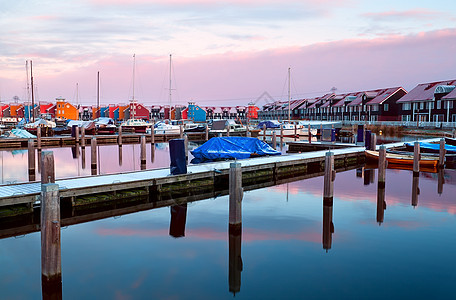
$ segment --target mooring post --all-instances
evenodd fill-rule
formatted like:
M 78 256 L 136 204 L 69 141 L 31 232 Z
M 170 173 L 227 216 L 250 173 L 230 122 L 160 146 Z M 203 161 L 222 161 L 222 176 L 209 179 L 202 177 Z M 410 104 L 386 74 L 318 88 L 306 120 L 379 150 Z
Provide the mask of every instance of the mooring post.
M 183 131 L 183 126 L 181 123 L 179 126 L 180 132 L 179 136 L 181 137 L 179 138 L 183 138 L 183 134 L 184 130 Z
M 241 227 L 242 220 L 242 216 L 241 212 L 242 208 L 242 199 L 243 195 L 242 180 L 242 171 L 240 163 L 234 162 L 236 163 L 230 163 L 229 178 L 229 227 L 234 229 Z
M 272 133 L 272 146 L 275 150 L 277 148 L 277 144 L 276 135 L 275 129 Z
M 439 158 L 438 166 L 439 168 L 443 168 L 444 167 L 445 159 L 446 150 L 445 149 L 445 139 L 443 138 L 441 139 L 440 140 Z
M 296 142 L 297 136 L 298 138 L 297 129 L 297 123 L 294 123 L 294 138 Z
M 371 133 L 371 150 L 376 151 L 377 147 L 377 137 L 375 133 Z
M 267 140 L 266 139 L 266 124 L 264 124 L 263 127 L 263 141 Z
M 308 126 L 308 143 L 310 144 L 312 139 L 311 128 L 310 123 Z
M 85 133 L 85 127 L 82 126 L 81 129 L 81 148 L 83 148 L 84 149 L 86 144 Z
M 226 136 L 229 137 L 230 135 L 230 126 L 229 123 L 226 127 L 227 132 Z
M 154 163 L 155 157 L 155 144 L 151 144 L 151 162 Z
M 381 145 L 379 149 L 378 171 L 378 187 L 380 188 L 384 188 L 385 186 L 385 178 L 386 172 L 385 170 L 387 166 L 386 157 L 386 147 L 383 145 Z
M 39 125 L 37 128 L 37 149 L 40 150 L 41 150 L 42 145 L 41 144 L 41 128 Z
M 141 138 L 141 142 L 140 159 L 140 166 L 141 170 L 145 170 L 146 168 L 146 139 L 145 135 L 142 135 Z
M 324 201 L 328 201 L 332 203 L 333 199 L 333 191 L 335 176 L 336 174 L 334 168 L 334 153 L 329 151 L 327 151 L 325 157 L 325 164 L 324 185 L 324 194 L 323 192 Z
M 91 167 L 92 175 L 96 175 L 97 171 L 97 141 L 95 136 L 94 135 L 91 139 Z
M 28 169 L 29 181 L 35 181 L 36 177 L 35 170 L 35 154 L 34 141 L 33 139 L 29 139 L 28 142 Z
M 185 151 L 186 161 L 188 165 L 188 151 L 189 153 L 188 146 L 188 135 L 186 134 L 184 134 L 184 139 Z
M 205 140 L 207 141 L 209 138 L 209 128 L 208 124 L 206 124 L 205 129 Z
M 152 124 L 151 129 L 151 143 L 152 145 L 155 144 L 155 134 L 154 130 L 155 126 L 155 120 Z
M 284 136 L 284 131 L 282 123 L 280 126 L 280 137 L 281 143 L 282 143 Z
M 246 137 L 251 137 L 251 135 L 249 127 L 249 121 L 247 121 L 246 128 Z
M 75 143 L 78 144 L 79 144 L 80 139 L 79 138 L 79 126 L 76 126 L 75 129 Z
M 59 187 L 55 182 L 55 173 L 53 152 L 49 151 L 43 151 L 41 159 L 42 160 L 41 203 L 41 261 L 42 279 L 43 293 L 50 289 L 48 287 L 56 287 L 61 289 L 61 258 L 60 235 L 60 210 Z
M 420 156 L 420 145 L 418 141 L 414 142 L 414 149 L 413 166 L 413 170 L 414 176 L 419 176 L 420 166 L 419 168 Z
M 187 172 L 187 166 L 185 148 L 185 143 L 184 139 L 173 139 L 169 141 L 170 166 L 170 171 L 171 175 L 175 175 L 186 174 Z
M 122 126 L 119 126 L 118 129 L 118 145 L 121 146 L 122 146 Z

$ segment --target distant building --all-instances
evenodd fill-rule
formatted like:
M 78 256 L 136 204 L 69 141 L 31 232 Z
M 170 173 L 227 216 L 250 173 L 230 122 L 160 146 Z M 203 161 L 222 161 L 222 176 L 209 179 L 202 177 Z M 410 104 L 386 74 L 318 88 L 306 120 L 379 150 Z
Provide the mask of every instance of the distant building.
M 56 109 L 55 118 L 65 119 L 72 120 L 78 120 L 79 118 L 79 112 L 78 108 L 68 102 L 66 102 L 64 98 L 56 98 Z
M 206 120 L 206 111 L 199 106 L 192 102 L 189 102 L 188 106 L 185 112 L 186 116 L 187 114 L 186 118 L 193 121 L 194 122 L 205 122 Z

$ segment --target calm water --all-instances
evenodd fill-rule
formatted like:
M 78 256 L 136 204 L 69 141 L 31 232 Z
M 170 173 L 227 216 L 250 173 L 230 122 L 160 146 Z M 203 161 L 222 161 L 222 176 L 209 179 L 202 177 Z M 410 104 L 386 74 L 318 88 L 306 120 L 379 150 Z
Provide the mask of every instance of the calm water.
M 454 298 L 454 283 L 456 279 L 456 175 L 455 171 L 444 171 L 444 185 L 439 187 L 437 174 L 423 173 L 418 177 L 420 194 L 412 198 L 412 172 L 387 169 L 385 196 L 386 210 L 377 209 L 376 171 L 360 170 L 338 173 L 335 180 L 333 208 L 322 205 L 323 178 L 319 177 L 244 193 L 242 212 L 242 236 L 228 236 L 228 196 L 189 203 L 186 210 L 181 207 L 180 214 L 185 216 L 185 237 L 175 238 L 170 235 L 170 207 L 160 208 L 62 228 L 62 260 L 63 298 L 68 299 L 233 299 L 233 291 L 237 299 L 405 299 L 431 299 Z M 40 247 L 40 233 L 33 233 L 25 236 L 0 240 L 0 293 L 2 299 L 37 299 L 41 298 Z M 330 225 L 332 216 L 333 234 Z

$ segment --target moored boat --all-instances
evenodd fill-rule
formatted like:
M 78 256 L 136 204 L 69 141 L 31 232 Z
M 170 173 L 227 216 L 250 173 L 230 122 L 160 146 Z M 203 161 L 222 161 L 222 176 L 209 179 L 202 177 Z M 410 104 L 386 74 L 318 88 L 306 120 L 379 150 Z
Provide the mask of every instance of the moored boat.
M 395 154 L 386 152 L 386 160 L 389 164 L 404 165 L 413 165 L 414 158 L 412 154 Z M 419 162 L 420 166 L 427 167 L 436 167 L 438 162 L 438 157 L 432 156 L 426 156 L 422 155 Z M 373 160 L 378 161 L 379 155 L 379 151 L 365 150 L 365 155 L 368 160 Z
M 121 124 L 122 128 L 122 129 L 126 129 L 128 131 L 132 131 L 138 133 L 146 133 L 146 129 L 150 127 L 151 124 L 148 123 L 140 119 L 128 119 L 128 120 Z

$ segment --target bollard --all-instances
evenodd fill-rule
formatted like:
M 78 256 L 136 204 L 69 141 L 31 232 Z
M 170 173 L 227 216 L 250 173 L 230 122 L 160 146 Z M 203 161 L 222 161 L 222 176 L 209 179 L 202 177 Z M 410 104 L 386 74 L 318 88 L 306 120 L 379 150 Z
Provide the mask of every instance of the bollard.
M 145 135 L 142 135 L 141 138 L 140 158 L 140 166 L 141 170 L 145 170 L 146 168 L 146 139 Z
M 383 145 L 381 145 L 379 149 L 378 171 L 378 187 L 380 188 L 384 188 L 385 186 L 385 176 L 386 172 L 385 170 L 387 166 L 386 157 L 386 147 Z
M 170 171 L 171 175 L 187 174 L 187 164 L 185 154 L 185 143 L 184 139 L 173 139 L 169 141 L 170 164 Z
M 275 150 L 277 148 L 277 144 L 276 135 L 275 129 L 272 133 L 272 146 Z
M 205 131 L 205 140 L 207 141 L 209 138 L 209 128 L 208 124 L 206 124 Z
M 239 227 L 240 228 L 242 221 L 242 213 L 241 215 L 242 203 L 243 192 L 242 183 L 242 171 L 240 163 L 234 162 L 236 163 L 230 163 L 229 178 L 229 227 L 234 230 Z
M 122 146 L 122 126 L 119 126 L 118 131 L 118 145 L 121 146 Z
M 95 136 L 93 136 L 91 140 L 91 165 L 92 175 L 96 175 L 97 171 L 97 141 Z
M 356 143 L 359 144 L 364 144 L 364 125 L 358 125 L 357 132 L 357 138 Z
M 370 150 L 376 151 L 377 149 L 377 138 L 375 133 L 371 133 L 371 143 L 370 141 L 371 148 Z
M 154 133 L 155 125 L 155 121 L 154 121 L 151 127 L 151 143 L 152 145 L 155 144 L 155 131 Z
M 41 156 L 41 183 L 44 184 L 51 183 L 55 183 L 55 178 L 54 159 L 53 152 L 51 151 L 42 151 Z
M 79 126 L 76 126 L 75 129 L 75 143 L 78 144 L 79 144 L 80 139 L 79 138 Z
M 39 125 L 37 128 L 37 149 L 40 150 L 41 150 L 41 128 Z
M 445 139 L 443 138 L 441 139 L 440 140 L 439 158 L 438 167 L 440 168 L 444 168 L 445 158 L 446 151 L 445 148 Z
M 420 145 L 418 141 L 417 140 L 414 144 L 414 149 L 413 166 L 413 170 L 414 176 L 419 176 L 420 166 L 419 168 L 420 154 Z
M 371 139 L 371 131 L 369 130 L 365 130 L 364 135 L 365 133 L 365 139 L 364 137 L 365 145 L 366 149 L 368 150 L 372 150 Z
M 28 169 L 29 181 L 34 181 L 36 180 L 35 167 L 35 156 L 34 141 L 33 139 L 29 139 L 28 142 Z
M 266 139 L 266 126 L 264 123 L 263 128 L 263 141 L 267 140 Z
M 324 191 L 323 195 L 324 201 L 325 203 L 325 201 L 332 204 L 333 198 L 333 190 L 335 177 L 334 162 L 334 153 L 329 151 L 327 153 L 326 151 L 325 162 L 324 187 Z
M 86 144 L 85 133 L 85 127 L 81 127 L 81 148 L 83 148 L 84 149 Z
M 180 132 L 179 136 L 181 137 L 179 138 L 183 138 L 183 133 L 184 129 L 183 131 L 183 125 L 181 125 L 183 124 L 179 125 Z
M 151 144 L 151 162 L 154 163 L 155 157 L 155 145 L 153 144 Z

